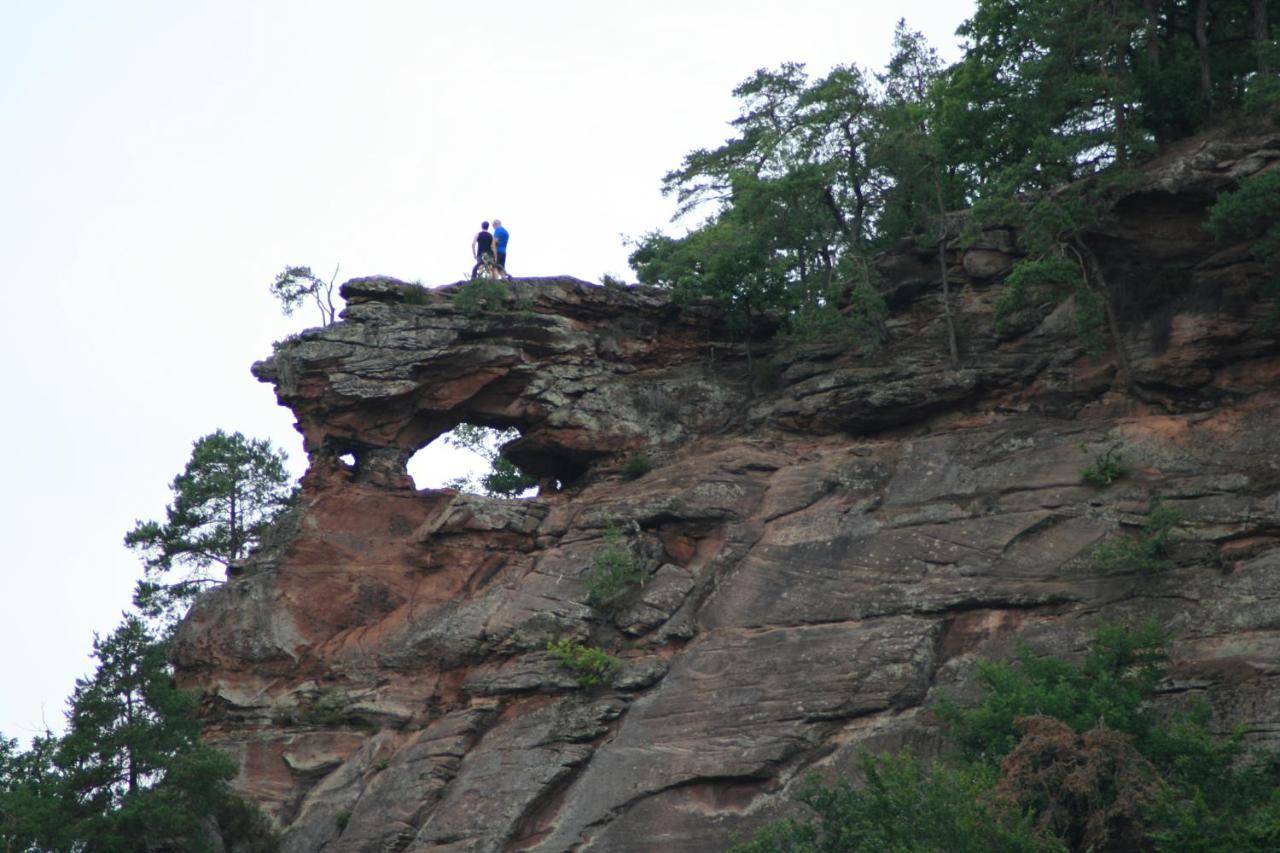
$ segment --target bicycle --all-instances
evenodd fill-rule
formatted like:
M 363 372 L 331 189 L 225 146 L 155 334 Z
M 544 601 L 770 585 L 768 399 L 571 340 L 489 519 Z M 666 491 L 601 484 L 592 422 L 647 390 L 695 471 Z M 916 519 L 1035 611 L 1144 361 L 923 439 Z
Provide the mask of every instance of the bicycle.
M 509 280 L 511 278 L 502 267 L 497 264 L 491 253 L 483 253 L 473 267 L 470 275 L 471 279 L 481 278 Z

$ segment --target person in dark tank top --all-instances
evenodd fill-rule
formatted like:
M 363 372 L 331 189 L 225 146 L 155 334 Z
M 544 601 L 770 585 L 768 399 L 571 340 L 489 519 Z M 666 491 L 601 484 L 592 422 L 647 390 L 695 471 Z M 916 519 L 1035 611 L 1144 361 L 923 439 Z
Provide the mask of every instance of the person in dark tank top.
M 473 239 L 472 246 L 474 258 L 478 261 L 483 260 L 486 256 L 492 258 L 493 235 L 489 231 L 489 221 L 484 221 L 481 226 L 481 230 Z

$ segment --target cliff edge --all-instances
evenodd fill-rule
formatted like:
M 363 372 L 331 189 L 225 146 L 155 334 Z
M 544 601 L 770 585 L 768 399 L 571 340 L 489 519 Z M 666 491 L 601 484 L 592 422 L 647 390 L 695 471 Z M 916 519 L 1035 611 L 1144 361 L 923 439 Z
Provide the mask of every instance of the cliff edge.
M 288 340 L 253 370 L 295 414 L 310 462 L 296 506 L 224 586 L 201 597 L 175 641 L 180 684 L 202 691 L 211 740 L 240 761 L 239 787 L 274 817 L 290 851 L 713 850 L 786 811 L 786 791 L 802 772 L 846 773 L 861 749 L 936 748 L 938 727 L 929 709 L 940 693 L 972 697 L 975 660 L 1008 656 L 1019 643 L 1069 657 L 1079 655 L 1099 622 L 1160 621 L 1173 635 L 1171 674 L 1158 700 L 1171 708 L 1208 699 L 1217 731 L 1242 726 L 1251 740 L 1280 747 L 1280 350 L 1260 288 L 1263 272 L 1240 247 L 1215 246 L 1203 223 L 1217 191 L 1280 163 L 1280 136 L 1197 141 L 1154 161 L 1089 241 L 1108 277 L 1140 296 L 1125 321 L 1126 382 L 1115 350 L 1092 355 L 1076 339 L 1070 301 L 1023 328 L 996 334 L 993 308 L 1019 250 L 1015 231 L 995 228 L 949 254 L 962 364 L 949 367 L 933 250 L 886 255 L 877 263 L 890 313 L 886 346 L 866 354 L 844 342 L 733 341 L 709 307 L 677 305 L 660 289 L 594 286 L 569 278 L 515 280 L 500 310 L 462 310 L 459 284 L 428 290 L 384 277 L 348 281 L 342 322 Z M 415 487 L 405 468 L 413 453 L 461 422 L 521 431 L 507 455 L 543 482 L 538 498 L 507 501 Z M 1166 570 L 1098 572 L 1090 556 L 1097 544 L 1144 524 L 1153 498 L 1181 512 Z M 623 661 L 610 686 L 584 688 L 546 650 L 564 637 L 602 648 Z M 645 580 L 608 607 L 593 603 L 587 581 L 602 551 L 621 542 Z M 1107 487 L 1082 483 L 1081 471 L 1108 452 L 1123 459 L 1129 473 Z M 652 466 L 638 478 L 623 465 L 640 453 Z

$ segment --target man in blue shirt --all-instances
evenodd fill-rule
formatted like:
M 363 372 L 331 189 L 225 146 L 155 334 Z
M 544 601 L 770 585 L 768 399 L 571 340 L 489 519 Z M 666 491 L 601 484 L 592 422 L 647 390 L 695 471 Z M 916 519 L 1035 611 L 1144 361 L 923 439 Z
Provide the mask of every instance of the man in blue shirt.
M 509 238 L 509 233 L 502 225 L 501 220 L 495 218 L 493 221 L 494 230 L 493 234 L 495 243 L 497 262 L 499 268 L 505 271 L 507 251 L 507 245 Z

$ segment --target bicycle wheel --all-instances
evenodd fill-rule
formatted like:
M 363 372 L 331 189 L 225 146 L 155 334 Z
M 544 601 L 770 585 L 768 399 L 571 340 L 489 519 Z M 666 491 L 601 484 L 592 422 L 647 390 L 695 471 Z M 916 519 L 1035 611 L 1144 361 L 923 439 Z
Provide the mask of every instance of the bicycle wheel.
M 471 279 L 482 278 L 493 278 L 491 267 L 485 261 L 481 260 L 474 265 L 471 271 Z

